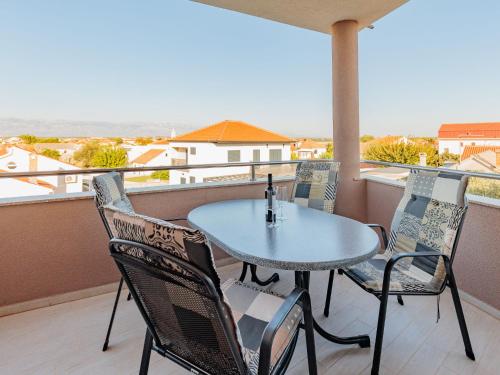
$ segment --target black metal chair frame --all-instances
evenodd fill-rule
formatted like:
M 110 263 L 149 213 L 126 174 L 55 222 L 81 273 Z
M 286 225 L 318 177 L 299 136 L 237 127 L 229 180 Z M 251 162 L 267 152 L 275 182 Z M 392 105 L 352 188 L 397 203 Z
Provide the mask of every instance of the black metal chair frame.
M 452 266 L 462 229 L 468 207 L 465 205 L 465 211 L 461 219 L 451 253 L 451 257 L 438 252 L 398 253 L 393 255 L 386 265 L 384 271 L 383 282 L 381 291 L 374 291 L 367 288 L 350 275 L 339 269 L 337 273 L 346 275 L 353 281 L 363 289 L 374 296 L 379 299 L 380 303 L 375 346 L 371 374 L 377 375 L 379 372 L 388 299 L 389 295 L 397 295 L 399 305 L 404 305 L 402 296 L 410 296 L 415 295 L 422 296 L 426 295 L 433 296 L 437 296 L 443 293 L 447 286 L 450 288 L 464 344 L 467 357 L 474 361 L 475 359 L 466 323 Z M 409 257 L 442 257 L 444 264 L 446 273 L 446 277 L 440 289 L 435 292 L 390 291 L 391 272 L 397 262 L 404 258 Z M 328 316 L 334 276 L 334 270 L 331 270 L 329 280 L 324 312 L 325 316 Z M 378 224 L 367 224 L 371 227 L 380 229 L 383 243 L 385 249 L 388 245 L 387 233 L 384 227 Z
M 118 239 L 111 239 L 109 245 L 110 252 L 116 263 L 129 290 L 132 295 L 147 326 L 139 374 L 144 375 L 148 373 L 151 351 L 153 350 L 193 373 L 210 375 L 209 373 L 170 351 L 167 347 L 162 345 L 155 326 L 146 311 L 137 292 L 125 269 L 124 264 L 146 273 L 153 277 L 163 280 L 169 279 L 164 274 L 134 258 L 119 252 L 117 248 L 123 245 L 128 247 L 139 248 L 147 254 L 163 257 L 187 270 L 199 280 L 209 292 L 208 298 L 214 301 L 218 312 L 218 319 L 225 332 L 230 348 L 239 370 L 242 375 L 247 373 L 246 366 L 240 354 L 238 341 L 231 327 L 232 323 L 226 316 L 226 309 L 210 277 L 197 267 L 185 261 L 157 249 L 141 243 Z M 270 374 L 272 344 L 276 333 L 295 304 L 300 304 L 304 314 L 304 323 L 299 326 L 305 330 L 309 373 L 313 375 L 317 374 L 317 369 L 313 325 L 311 305 L 309 294 L 305 289 L 295 288 L 286 298 L 277 312 L 264 331 L 260 348 L 258 375 L 266 375 Z M 288 367 L 296 345 L 299 330 L 298 328 L 289 346 L 272 371 L 272 375 L 284 374 Z
M 121 295 L 121 291 L 123 286 L 123 278 L 120 278 L 115 298 L 111 315 L 106 334 L 105 340 L 101 351 L 107 351 L 109 345 L 109 341 L 111 332 L 113 325 L 119 300 Z M 104 213 L 103 208 L 98 206 L 97 198 L 95 198 L 95 201 L 99 214 L 107 232 L 109 239 L 113 239 L 113 236 L 106 219 Z M 169 219 L 166 221 L 174 221 L 187 220 L 184 218 L 177 218 L 173 219 Z M 131 300 L 131 296 L 130 291 L 127 296 L 127 301 Z

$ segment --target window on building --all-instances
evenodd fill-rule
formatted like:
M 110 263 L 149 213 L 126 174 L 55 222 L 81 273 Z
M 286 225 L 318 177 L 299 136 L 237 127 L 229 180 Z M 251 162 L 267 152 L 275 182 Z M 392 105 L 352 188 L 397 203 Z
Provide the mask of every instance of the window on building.
M 282 150 L 280 149 L 273 149 L 269 151 L 269 160 L 272 161 L 281 161 L 282 159 Z
M 186 184 L 186 178 L 185 177 L 181 177 L 180 179 L 180 183 L 182 184 Z
M 196 178 L 194 176 L 190 176 L 189 180 L 190 184 L 194 184 L 196 182 Z
M 260 150 L 256 149 L 255 149 L 253 151 L 253 156 L 252 161 L 255 162 L 260 162 Z
M 241 160 L 241 154 L 240 150 L 228 150 L 228 161 L 229 163 L 234 162 L 240 162 Z
M 8 169 L 12 170 L 17 168 L 17 164 L 15 162 L 11 161 L 12 162 L 8 162 L 7 167 Z
M 190 147 L 189 149 L 190 155 L 196 155 L 196 147 Z
M 474 146 L 477 144 L 474 142 L 472 142 L 471 145 Z

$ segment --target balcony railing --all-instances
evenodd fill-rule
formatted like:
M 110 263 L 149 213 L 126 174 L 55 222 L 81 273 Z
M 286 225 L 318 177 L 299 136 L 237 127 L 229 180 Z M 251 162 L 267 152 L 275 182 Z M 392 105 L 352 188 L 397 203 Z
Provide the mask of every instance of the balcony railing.
M 114 171 L 122 174 L 129 173 L 179 170 L 183 171 L 189 169 L 203 169 L 222 168 L 245 167 L 250 167 L 250 181 L 256 181 L 256 168 L 264 166 L 296 165 L 307 160 L 286 160 L 284 161 L 250 162 L 226 163 L 169 165 L 162 166 L 140 167 L 95 168 L 90 168 L 74 170 L 60 170 L 40 171 L 18 172 L 0 172 L 0 178 L 17 178 L 70 175 L 91 174 L 100 174 Z M 500 174 L 470 171 L 464 171 L 455 169 L 403 164 L 389 162 L 369 160 L 361 160 L 361 163 L 384 167 L 392 167 L 439 172 L 445 172 L 453 174 L 487 179 L 500 180 Z M 318 161 L 323 159 L 313 159 Z
M 93 201 L 92 194 L 88 192 L 68 199 L 64 195 L 53 199 L 24 199 L 0 205 L 0 227 L 2 231 L 2 261 L 0 265 L 0 284 L 5 287 L 0 296 L 0 306 L 17 305 L 7 309 L 4 313 L 28 309 L 34 306 L 51 304 L 62 299 L 75 298 L 72 293 L 83 289 L 77 295 L 98 293 L 104 286 L 117 280 L 118 275 L 106 251 L 107 238 Z M 203 204 L 227 199 L 262 198 L 266 180 L 259 178 L 259 168 L 288 165 L 295 166 L 300 160 L 292 161 L 149 167 L 139 168 L 99 168 L 79 170 L 1 173 L 0 178 L 49 176 L 54 175 L 96 174 L 117 171 L 123 174 L 131 172 L 245 166 L 250 168 L 247 180 L 223 184 L 217 183 L 197 184 L 188 189 L 176 186 L 166 189 L 131 189 L 130 197 L 138 212 L 161 218 L 186 216 L 190 210 Z M 484 204 L 475 200 L 470 205 L 456 261 L 456 267 L 463 290 L 490 305 L 500 308 L 495 287 L 500 281 L 496 268 L 498 256 L 500 209 L 498 204 Z M 391 184 L 381 179 L 366 179 L 364 211 L 362 221 L 380 223 L 389 227 L 395 209 L 403 193 L 403 184 Z M 463 174 L 474 177 L 498 180 L 500 176 L 483 173 L 369 161 L 363 161 L 384 167 L 412 168 Z M 293 177 L 277 180 L 277 184 L 287 184 L 291 192 Z M 222 262 L 227 260 L 226 255 L 215 248 L 215 258 Z M 56 297 L 63 294 L 70 297 Z M 22 247 L 18 244 L 22 238 Z M 18 288 L 22 284 L 26 287 Z
M 252 179 L 250 180 L 255 180 L 255 172 L 257 167 L 264 166 L 268 166 L 291 165 L 300 163 L 302 160 L 289 160 L 285 161 L 253 162 L 220 163 L 210 164 L 172 165 L 144 167 L 128 167 L 106 168 L 92 168 L 73 170 L 63 170 L 20 172 L 4 172 L 0 173 L 0 178 L 10 178 L 33 177 L 69 175 L 86 174 L 97 174 L 106 173 L 114 171 L 122 174 L 132 172 L 148 172 L 153 171 L 197 169 L 225 168 L 242 167 L 250 167 Z

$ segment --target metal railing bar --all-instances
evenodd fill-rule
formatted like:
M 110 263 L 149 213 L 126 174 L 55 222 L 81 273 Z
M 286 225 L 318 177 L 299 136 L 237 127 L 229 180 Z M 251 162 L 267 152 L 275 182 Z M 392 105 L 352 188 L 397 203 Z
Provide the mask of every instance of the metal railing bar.
M 144 167 L 99 168 L 80 169 L 70 170 L 60 170 L 28 172 L 4 172 L 0 173 L 0 178 L 40 177 L 45 176 L 74 175 L 85 174 L 100 174 L 114 171 L 121 174 L 133 172 L 144 172 L 166 170 L 175 170 L 217 168 L 240 167 L 251 166 L 250 174 L 252 181 L 255 177 L 255 167 L 261 166 L 284 165 L 290 165 L 297 164 L 307 160 L 287 160 L 285 161 L 261 162 L 218 163 L 216 164 L 200 164 L 186 165 L 166 166 Z M 403 164 L 389 162 L 368 160 L 361 160 L 360 163 L 389 167 L 396 167 L 400 168 L 442 172 L 473 177 L 500 180 L 500 174 L 457 170 L 453 169 Z M 319 161 L 321 159 L 314 159 Z
M 427 171 L 440 172 L 444 172 L 457 175 L 466 176 L 489 179 L 500 180 L 500 174 L 480 172 L 466 171 L 444 168 L 440 168 L 425 166 L 413 165 L 394 163 L 390 162 L 367 160 L 361 160 L 361 163 L 383 166 L 390 167 L 395 167 L 407 169 L 423 170 Z
M 83 169 L 67 170 L 24 172 L 4 172 L 0 173 L 0 178 L 8 178 L 31 177 L 67 175 L 90 174 L 100 174 L 114 171 L 119 173 L 155 171 L 164 170 L 175 170 L 196 169 L 215 168 L 238 167 L 250 166 L 250 167 L 274 165 L 282 165 L 297 164 L 301 162 L 300 160 L 290 160 L 288 161 L 258 162 L 224 163 L 212 164 L 197 164 L 189 165 L 167 166 L 143 167 L 131 167 L 109 168 L 95 168 Z

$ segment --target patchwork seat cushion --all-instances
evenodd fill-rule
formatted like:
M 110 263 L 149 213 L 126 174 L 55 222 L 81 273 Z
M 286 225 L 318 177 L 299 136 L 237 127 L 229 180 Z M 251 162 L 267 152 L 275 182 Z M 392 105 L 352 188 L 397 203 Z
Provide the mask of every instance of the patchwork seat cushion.
M 292 197 L 295 203 L 303 206 L 333 213 L 338 182 L 339 162 L 331 161 L 309 161 L 300 163 L 297 167 L 296 176 Z
M 384 254 L 379 255 L 368 261 L 350 267 L 345 270 L 354 280 L 359 282 L 368 289 L 381 292 L 385 265 L 392 255 L 399 253 L 429 252 L 439 254 L 444 254 L 451 257 L 456 243 L 458 230 L 466 210 L 465 203 L 465 192 L 468 181 L 467 177 L 444 172 L 412 171 L 409 175 L 403 197 L 396 210 L 392 223 L 388 247 Z M 435 292 L 440 290 L 445 280 L 446 274 L 442 257 L 405 257 L 398 261 L 392 273 L 390 291 L 421 292 Z
M 439 291 L 439 286 L 432 282 L 432 275 L 422 271 L 417 267 L 408 267 L 410 268 L 401 267 L 397 262 L 391 273 L 390 292 L 405 292 L 410 293 L 414 292 L 421 293 L 435 293 Z M 383 284 L 383 279 L 385 267 L 387 263 L 387 259 L 382 253 L 369 260 L 345 269 L 346 274 L 368 290 L 374 293 L 381 293 Z
M 250 374 L 257 374 L 259 361 L 259 353 L 263 333 L 267 325 L 276 313 L 284 301 L 284 297 L 275 293 L 257 288 L 230 278 L 221 287 L 230 305 L 234 319 L 237 324 L 240 336 L 242 347 L 242 354 L 249 370 Z M 298 329 L 298 325 L 302 317 L 302 309 L 299 305 L 295 305 L 279 329 L 274 339 L 271 357 L 271 369 L 276 365 L 291 342 Z

